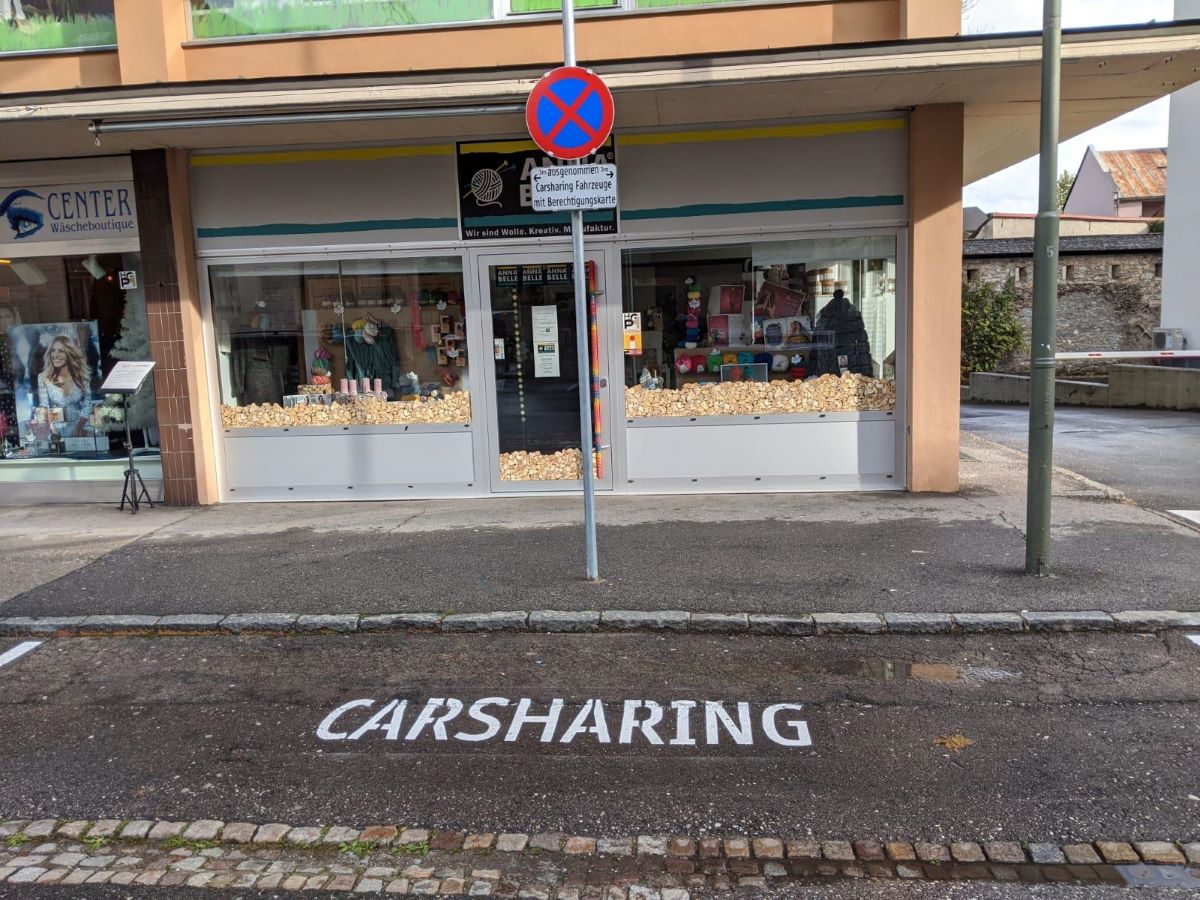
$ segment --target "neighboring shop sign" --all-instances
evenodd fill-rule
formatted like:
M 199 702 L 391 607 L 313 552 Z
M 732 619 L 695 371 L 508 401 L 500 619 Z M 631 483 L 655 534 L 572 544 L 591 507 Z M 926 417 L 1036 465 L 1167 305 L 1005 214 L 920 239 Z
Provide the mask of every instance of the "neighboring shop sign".
M 559 352 L 559 341 L 557 307 L 553 305 L 532 306 L 532 327 L 534 347 L 534 377 L 560 377 Z
M 0 188 L 0 247 L 17 254 L 20 248 L 43 242 L 137 237 L 137 220 L 132 181 L 49 186 L 35 185 L 20 187 Z
M 556 161 L 541 151 L 530 141 L 510 141 L 461 143 L 457 144 L 457 164 L 461 233 L 464 240 L 478 240 L 566 236 L 570 234 L 570 217 L 568 212 L 540 213 L 533 210 L 531 176 L 533 168 L 556 166 Z M 587 235 L 614 234 L 617 230 L 617 213 L 615 209 L 584 213 L 584 230 Z M 593 165 L 609 165 L 615 163 L 615 148 L 611 137 L 586 163 Z

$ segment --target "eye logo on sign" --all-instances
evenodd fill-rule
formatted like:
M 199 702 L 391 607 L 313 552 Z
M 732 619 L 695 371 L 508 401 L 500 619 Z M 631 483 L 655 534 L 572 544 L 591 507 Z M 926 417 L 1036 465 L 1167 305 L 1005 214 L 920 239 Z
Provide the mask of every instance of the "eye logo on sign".
M 45 199 L 41 195 L 26 189 L 20 189 L 12 192 L 0 202 L 0 214 L 6 217 L 9 226 L 14 233 L 14 239 L 18 240 L 30 237 L 40 231 L 44 226 L 44 214 L 40 211 L 21 204 L 20 201 L 28 198 Z
M 597 75 L 581 67 L 564 66 L 547 73 L 531 91 L 526 108 L 526 124 L 531 137 L 540 148 L 555 158 L 573 160 L 589 156 L 604 144 L 611 132 L 615 114 L 611 92 Z

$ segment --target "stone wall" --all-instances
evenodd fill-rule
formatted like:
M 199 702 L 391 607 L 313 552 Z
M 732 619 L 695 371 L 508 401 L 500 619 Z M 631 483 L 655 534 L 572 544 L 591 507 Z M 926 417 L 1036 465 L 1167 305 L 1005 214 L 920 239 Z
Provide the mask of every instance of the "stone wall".
M 1161 290 L 1161 253 L 1129 253 L 1125 254 L 1069 255 L 1062 256 L 1058 294 L 1058 349 L 1062 352 L 1078 352 L 1096 350 L 1143 350 L 1152 348 L 1152 331 L 1160 324 Z M 1027 374 L 1031 368 L 1029 355 L 1034 262 L 1028 257 L 994 258 L 969 258 L 964 259 L 964 280 L 987 282 L 1000 288 L 1010 276 L 1016 281 L 1018 314 L 1024 333 L 1024 346 L 997 369 L 1001 372 Z M 1062 364 L 1058 374 L 1105 374 L 1106 364 L 1083 362 Z M 1112 269 L 1114 265 L 1121 267 L 1115 278 Z

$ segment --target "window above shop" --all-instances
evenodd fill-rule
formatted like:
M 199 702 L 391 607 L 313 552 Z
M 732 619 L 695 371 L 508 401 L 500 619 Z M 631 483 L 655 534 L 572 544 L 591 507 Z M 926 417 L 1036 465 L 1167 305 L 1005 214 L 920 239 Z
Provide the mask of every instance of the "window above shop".
M 116 44 L 116 31 L 113 0 L 0 0 L 0 54 L 19 52 L 62 50 L 76 48 L 112 46 Z
M 192 0 L 192 35 L 199 40 L 251 36 L 356 31 L 477 22 L 559 13 L 562 0 Z M 610 10 L 617 11 L 678 8 L 744 3 L 749 0 L 576 0 L 575 9 L 582 11 Z

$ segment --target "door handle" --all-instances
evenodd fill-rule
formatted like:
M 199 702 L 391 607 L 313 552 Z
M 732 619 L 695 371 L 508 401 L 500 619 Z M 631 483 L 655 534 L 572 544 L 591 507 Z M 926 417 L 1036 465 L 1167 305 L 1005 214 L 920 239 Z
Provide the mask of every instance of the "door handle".
M 598 384 L 599 388 L 604 389 L 608 389 L 608 379 L 605 377 L 601 377 Z

